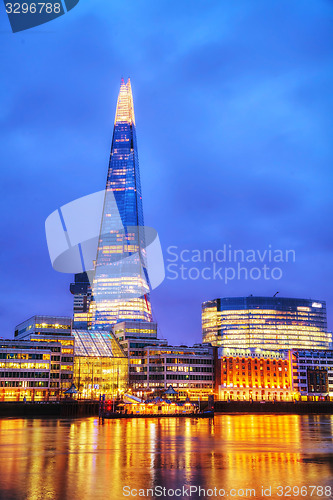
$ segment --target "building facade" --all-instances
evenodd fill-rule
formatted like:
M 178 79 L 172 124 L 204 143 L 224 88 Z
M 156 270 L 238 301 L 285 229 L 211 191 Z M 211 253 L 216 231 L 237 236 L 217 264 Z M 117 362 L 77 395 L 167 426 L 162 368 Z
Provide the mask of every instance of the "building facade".
M 112 332 L 71 329 L 71 319 L 66 317 L 46 316 L 35 316 L 19 324 L 15 329 L 15 344 L 20 345 L 23 341 L 35 346 L 49 346 L 50 354 L 50 383 L 48 388 L 53 390 L 52 395 L 59 399 L 74 381 L 78 393 L 77 397 L 82 399 L 98 398 L 100 394 L 105 394 L 109 397 L 117 397 L 125 392 L 128 385 L 128 359 Z
M 257 348 L 242 349 L 240 348 L 219 348 L 215 380 L 215 389 L 218 400 L 237 400 L 241 401 L 245 400 L 262 401 L 270 400 L 281 401 L 291 401 L 294 397 L 292 374 L 289 351 L 283 350 L 265 350 Z
M 141 349 L 147 346 L 167 346 L 168 344 L 167 340 L 157 338 L 157 323 L 153 322 L 125 321 L 115 324 L 113 330 L 114 334 L 123 350 L 129 358 L 132 356 L 137 349 Z
M 131 358 L 136 358 L 138 350 L 144 350 L 147 346 L 161 347 L 169 345 L 167 341 L 157 338 L 157 323 L 153 322 L 125 321 L 115 324 L 113 330 L 114 334 L 126 356 L 127 356 L 129 361 L 128 370 L 128 380 L 130 388 L 136 390 L 137 382 L 137 377 L 136 370 L 131 369 Z
M 326 305 L 325 301 L 275 297 L 251 297 L 221 298 L 210 301 L 204 302 L 202 306 L 202 333 L 203 341 L 219 347 L 259 348 L 266 349 L 302 349 L 307 348 L 312 349 L 329 349 L 332 344 L 332 334 L 327 331 Z
M 70 291 L 73 295 L 73 328 L 80 329 L 88 329 L 88 317 L 89 309 L 91 298 L 91 287 L 87 272 L 75 274 L 74 279 L 74 283 L 71 283 L 70 287 Z
M 220 400 L 284 401 L 301 400 L 314 400 L 333 399 L 333 350 L 266 350 L 258 348 L 243 349 L 239 348 L 219 348 L 215 371 L 215 395 Z
M 120 347 L 118 342 L 112 333 L 102 331 L 80 330 L 73 329 L 73 334 L 75 341 L 74 383 L 79 392 L 79 398 L 97 399 L 100 394 L 105 394 L 107 398 L 115 399 L 123 395 L 126 391 L 128 387 L 128 359 Z
M 171 385 L 178 393 L 178 398 L 185 400 L 188 396 L 191 400 L 206 399 L 214 393 L 214 348 L 206 345 L 196 344 L 192 347 L 182 346 L 158 346 L 132 347 L 130 350 L 129 368 L 132 391 L 141 397 L 154 392 L 158 394 L 163 392 Z
M 45 342 L 39 340 L 37 341 L 23 340 L 19 341 L 15 340 L 0 340 L 0 401 L 46 401 L 59 400 L 72 383 L 73 379 L 73 353 L 70 358 L 59 341 Z
M 19 340 L 27 338 L 32 334 L 35 335 L 46 335 L 67 336 L 71 336 L 71 329 L 72 321 L 70 317 L 48 316 L 36 315 L 26 320 L 15 327 L 14 335 L 15 339 Z
M 14 338 L 18 341 L 28 340 L 32 342 L 51 345 L 55 342 L 61 345 L 61 350 L 52 352 L 51 357 L 51 369 L 52 387 L 57 390 L 57 397 L 61 397 L 65 390 L 69 388 L 73 381 L 74 363 L 74 339 L 71 328 L 72 320 L 68 317 L 36 315 L 21 323 L 15 327 Z
M 333 350 L 292 350 L 291 355 L 293 378 L 293 389 L 298 395 L 301 400 L 333 399 Z

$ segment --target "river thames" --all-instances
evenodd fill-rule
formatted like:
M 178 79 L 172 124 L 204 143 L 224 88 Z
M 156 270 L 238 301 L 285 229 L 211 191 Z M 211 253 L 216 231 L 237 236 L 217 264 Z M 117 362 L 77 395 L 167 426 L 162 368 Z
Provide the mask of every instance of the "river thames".
M 219 498 L 223 496 L 231 498 L 333 498 L 333 416 L 307 415 L 235 414 L 231 415 L 216 415 L 214 419 L 178 419 L 174 418 L 110 420 L 101 425 L 96 418 L 70 420 L 34 419 L 0 419 L 0 498 L 4 500 L 96 500 L 130 498 Z

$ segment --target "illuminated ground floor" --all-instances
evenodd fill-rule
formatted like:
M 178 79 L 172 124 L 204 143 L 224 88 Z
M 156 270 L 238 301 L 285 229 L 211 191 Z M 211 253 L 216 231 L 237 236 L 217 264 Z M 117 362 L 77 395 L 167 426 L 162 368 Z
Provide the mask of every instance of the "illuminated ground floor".
M 280 389 L 273 389 L 250 388 L 228 387 L 219 386 L 218 391 L 218 399 L 222 401 L 232 400 L 245 401 L 291 401 L 295 398 L 295 394 L 293 394 L 290 390 Z
M 78 391 L 77 397 L 85 399 L 98 399 L 100 394 L 105 394 L 106 398 L 119 398 L 125 393 L 128 386 L 128 362 L 127 358 L 92 356 L 76 356 L 74 362 L 74 384 Z
M 310 394 L 306 395 L 297 393 L 296 396 L 296 400 L 301 401 L 333 401 L 333 393 L 325 394 Z
M 40 389 L 41 388 L 35 389 L 13 388 L 0 388 L 0 402 L 8 402 L 31 401 L 56 401 L 60 399 L 60 393 L 58 390 Z

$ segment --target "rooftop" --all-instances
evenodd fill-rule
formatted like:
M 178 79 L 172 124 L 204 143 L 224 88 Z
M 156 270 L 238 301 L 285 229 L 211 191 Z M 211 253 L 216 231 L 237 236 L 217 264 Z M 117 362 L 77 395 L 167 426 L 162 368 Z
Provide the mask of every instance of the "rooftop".
M 72 334 L 75 338 L 75 356 L 104 357 L 126 357 L 114 336 L 111 332 L 90 330 L 83 330 L 73 329 Z

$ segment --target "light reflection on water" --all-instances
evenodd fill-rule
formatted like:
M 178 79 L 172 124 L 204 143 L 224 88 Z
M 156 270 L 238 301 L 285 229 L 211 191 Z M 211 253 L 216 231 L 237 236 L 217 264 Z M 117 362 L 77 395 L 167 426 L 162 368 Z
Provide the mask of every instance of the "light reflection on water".
M 204 419 L 136 419 L 106 421 L 102 427 L 95 418 L 75 420 L 13 419 L 0 419 L 0 499 L 9 500 L 93 500 L 126 498 L 122 493 L 123 486 L 147 489 L 158 485 L 173 489 L 188 485 L 199 485 L 204 488 L 256 488 L 256 498 L 261 498 L 261 486 L 272 486 L 272 498 L 278 499 L 275 489 L 278 485 L 331 485 L 333 491 L 333 416 L 261 415 L 217 415 L 214 420 Z M 333 498 L 329 496 L 309 496 L 292 498 Z

